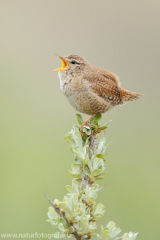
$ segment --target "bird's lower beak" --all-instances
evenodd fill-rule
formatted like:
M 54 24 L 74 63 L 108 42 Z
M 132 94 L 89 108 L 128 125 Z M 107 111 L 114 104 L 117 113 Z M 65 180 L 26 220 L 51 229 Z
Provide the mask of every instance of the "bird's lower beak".
M 65 70 L 68 65 L 68 62 L 62 57 L 56 54 L 62 61 L 62 65 L 61 68 L 56 69 L 51 72 L 54 72 L 60 70 Z

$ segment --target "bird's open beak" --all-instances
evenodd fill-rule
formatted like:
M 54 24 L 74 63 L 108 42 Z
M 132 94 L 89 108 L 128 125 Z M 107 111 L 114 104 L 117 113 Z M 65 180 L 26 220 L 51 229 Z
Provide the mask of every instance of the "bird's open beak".
M 56 69 L 51 72 L 54 72 L 60 70 L 65 70 L 68 65 L 68 62 L 62 57 L 56 54 L 54 55 L 56 55 L 62 60 L 62 64 L 61 68 Z

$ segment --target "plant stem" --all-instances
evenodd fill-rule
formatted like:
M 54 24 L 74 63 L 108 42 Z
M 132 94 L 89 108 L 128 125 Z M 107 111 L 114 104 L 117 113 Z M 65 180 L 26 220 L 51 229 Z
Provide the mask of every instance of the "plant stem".
M 89 148 L 90 148 L 89 153 L 89 157 L 91 160 L 95 146 L 95 140 L 96 134 L 94 131 L 91 137 L 90 136 L 90 141 Z
M 52 201 L 50 199 L 45 193 L 43 193 L 44 195 L 48 200 L 52 206 L 58 214 L 60 217 L 64 218 L 69 228 L 70 227 L 72 226 L 67 219 L 63 213 L 57 208 L 56 207 Z M 78 234 L 77 231 L 75 231 L 71 234 L 73 234 L 77 240 L 81 240 L 81 238 Z

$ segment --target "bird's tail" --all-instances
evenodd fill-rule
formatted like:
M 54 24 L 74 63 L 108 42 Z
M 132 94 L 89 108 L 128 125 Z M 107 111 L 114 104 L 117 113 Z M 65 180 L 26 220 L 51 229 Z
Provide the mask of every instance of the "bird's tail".
M 138 99 L 142 96 L 144 95 L 142 94 L 131 92 L 127 90 L 125 90 L 121 88 L 122 100 L 123 101 L 133 101 Z

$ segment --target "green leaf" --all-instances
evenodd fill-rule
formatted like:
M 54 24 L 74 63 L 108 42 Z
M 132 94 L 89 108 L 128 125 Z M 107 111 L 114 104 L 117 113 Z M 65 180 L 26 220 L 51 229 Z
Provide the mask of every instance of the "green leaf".
M 90 124 L 94 124 L 94 125 L 98 124 L 98 123 L 102 117 L 102 114 L 99 113 L 97 114 L 90 120 Z
M 90 176 L 90 172 L 88 168 L 88 166 L 84 166 L 84 173 L 89 176 Z
M 98 214 L 94 215 L 94 219 L 97 220 L 102 217 L 103 217 L 104 214 L 100 213 L 96 213 Z
M 81 192 L 82 188 L 82 183 L 77 182 L 76 180 L 72 180 L 72 185 L 76 192 L 76 194 L 79 194 Z
M 57 206 L 59 206 L 60 203 L 58 199 L 55 199 L 54 201 L 54 205 Z
M 73 126 L 73 137 L 75 141 L 77 146 L 81 148 L 82 148 L 82 138 L 81 134 L 79 130 L 76 126 Z
M 65 219 L 61 217 L 59 220 L 61 224 L 62 223 L 65 229 L 68 229 L 69 228 L 67 224 Z
M 63 233 L 65 230 L 65 229 L 62 223 L 59 223 L 58 225 L 59 231 L 60 229 Z
M 96 180 L 99 180 L 103 179 L 103 176 L 95 176 Z
M 78 113 L 75 115 L 77 116 L 77 120 L 80 125 L 82 125 L 84 121 L 83 122 L 82 116 Z
M 106 141 L 105 138 L 101 138 L 103 139 L 100 139 L 98 146 L 96 150 L 97 155 L 98 154 L 101 154 L 105 152 L 106 150 L 106 146 L 105 145 Z
M 98 131 L 99 129 L 100 131 L 105 129 L 109 127 L 106 126 L 102 126 L 98 127 Z
M 99 175 L 100 169 L 94 169 L 91 174 L 93 177 Z
M 70 234 L 71 232 L 72 234 L 75 230 L 74 227 L 70 226 L 72 227 L 69 227 Z
M 61 208 L 70 215 L 74 215 L 73 214 L 71 207 L 67 204 L 63 202 L 61 202 L 60 205 Z
M 125 233 L 123 236 L 122 240 L 135 240 L 138 234 L 139 233 L 135 233 L 129 232 L 130 233 Z
M 88 229 L 87 232 L 88 233 L 89 233 L 93 235 L 94 232 L 98 230 L 98 228 L 90 228 L 92 229 Z
M 75 156 L 74 158 L 77 164 L 81 164 L 80 165 L 84 163 L 76 157 L 78 156 Z
M 71 193 L 76 193 L 76 191 L 72 186 L 66 185 L 67 190 Z
M 66 134 L 64 138 L 66 141 L 73 145 L 76 145 L 75 140 L 74 141 L 73 137 L 71 133 L 67 134 Z
M 104 171 L 100 173 L 99 176 L 102 176 L 106 174 L 107 172 L 108 171 Z
M 54 208 L 53 207 L 49 207 L 49 210 L 48 215 L 49 219 L 57 219 L 59 216 L 56 212 Z
M 87 218 L 86 217 L 82 217 L 80 221 L 81 229 L 82 227 L 82 232 L 84 232 L 88 229 L 89 223 Z
M 103 204 L 99 203 L 99 205 L 98 203 L 94 212 L 94 216 L 95 215 L 98 213 L 102 213 L 102 215 L 105 211 L 104 210 L 105 206 Z
M 104 160 L 105 161 L 106 161 L 104 157 L 104 154 L 97 154 L 96 157 Z
M 121 231 L 121 229 L 120 228 L 116 228 L 116 226 L 114 222 L 112 221 L 110 221 L 107 226 L 103 229 L 103 231 L 107 231 L 106 230 L 110 232 L 110 239 L 114 239 L 117 235 L 118 236 Z
M 71 144 L 71 145 L 76 147 L 77 146 L 81 148 L 82 148 L 82 137 L 80 132 L 78 128 L 76 128 L 78 127 L 74 125 L 72 130 L 65 136 L 65 140 Z
M 81 148 L 77 147 L 75 147 L 71 146 L 70 149 L 78 158 L 78 160 L 79 158 L 82 162 L 84 158 L 85 160 L 85 155 Z
M 112 221 L 111 221 L 107 224 L 106 228 L 108 228 L 111 233 L 116 227 L 116 224 Z
M 82 215 L 86 214 L 86 205 L 82 203 L 79 203 L 76 209 L 78 213 L 78 215 Z
M 84 191 L 87 197 L 88 198 L 92 197 L 97 198 L 96 190 L 94 186 L 90 187 L 88 184 L 86 187 L 86 189 L 84 189 Z
M 111 238 L 115 238 L 116 237 L 120 234 L 121 230 L 120 228 L 118 228 L 114 229 L 111 233 Z
M 83 128 L 83 132 L 87 134 L 88 136 L 91 135 L 91 130 L 89 126 L 84 126 Z
M 76 205 L 77 205 L 79 201 L 78 200 L 78 194 L 76 193 L 77 194 L 73 193 L 75 194 L 70 194 L 72 201 L 72 207 L 73 211 Z M 72 197 L 73 197 L 73 198 L 72 199 Z
M 73 177 L 79 178 L 81 176 L 80 171 L 80 166 L 77 164 L 72 164 L 71 167 L 72 171 L 69 172 L 69 174 L 72 178 Z
M 89 147 L 90 146 L 86 145 L 82 148 L 85 158 L 88 158 Z M 85 159 L 84 158 L 84 160 L 85 160 Z
M 97 125 L 91 126 L 92 131 L 93 130 L 97 129 L 98 122 Z
M 92 160 L 91 161 L 93 169 L 98 169 L 103 168 L 104 163 L 103 159 L 92 157 Z
M 58 227 L 59 221 L 55 219 L 49 220 L 51 223 L 52 227 L 57 229 Z
M 127 233 L 126 232 L 123 236 L 122 240 L 130 240 L 129 234 Z
M 110 238 L 110 231 L 108 230 L 104 230 L 101 235 L 102 239 L 103 240 L 109 240 Z
M 84 163 L 85 164 L 86 164 L 90 171 L 91 172 L 92 171 L 92 167 L 91 162 L 89 158 L 85 158 Z
M 89 197 L 88 200 L 88 202 L 94 202 L 95 201 L 95 197 Z

